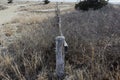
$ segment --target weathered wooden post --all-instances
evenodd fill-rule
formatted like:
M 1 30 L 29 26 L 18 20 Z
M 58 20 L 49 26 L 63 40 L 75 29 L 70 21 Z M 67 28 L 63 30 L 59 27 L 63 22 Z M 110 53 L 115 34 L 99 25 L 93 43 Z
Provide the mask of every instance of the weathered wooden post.
M 60 36 L 57 36 L 56 39 L 56 74 L 59 80 L 62 80 L 64 78 L 65 74 L 64 68 L 65 66 L 65 54 L 67 50 L 68 45 L 67 44 L 65 40 L 65 37 L 63 36 L 61 22 L 60 10 L 58 5 L 58 1 L 57 4 L 56 9 L 57 7 L 56 12 L 57 19 L 59 30 Z
M 64 51 L 65 46 L 64 48 L 65 37 L 63 36 L 59 36 L 57 37 L 56 38 L 56 74 L 59 79 L 62 79 L 64 76 L 64 68 L 65 64 L 64 60 L 65 56 Z

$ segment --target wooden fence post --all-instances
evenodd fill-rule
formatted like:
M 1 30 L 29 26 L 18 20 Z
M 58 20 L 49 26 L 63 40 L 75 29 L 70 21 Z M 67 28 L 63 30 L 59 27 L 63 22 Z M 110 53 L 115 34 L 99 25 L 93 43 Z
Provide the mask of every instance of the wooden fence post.
M 65 37 L 63 36 L 58 36 L 56 39 L 56 74 L 59 79 L 62 79 L 64 77 L 64 73 L 65 61 L 64 60 L 65 56 L 64 51 L 64 47 Z

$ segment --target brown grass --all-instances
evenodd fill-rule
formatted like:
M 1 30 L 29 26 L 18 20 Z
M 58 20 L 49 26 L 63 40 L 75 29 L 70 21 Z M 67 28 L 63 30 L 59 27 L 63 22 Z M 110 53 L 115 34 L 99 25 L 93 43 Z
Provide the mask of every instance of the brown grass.
M 68 54 L 66 54 L 66 65 L 65 67 L 66 75 L 64 80 L 120 80 L 120 54 L 119 56 L 120 50 L 120 27 L 119 29 L 120 23 L 120 14 L 119 16 L 120 10 L 119 10 L 111 6 L 113 5 L 108 5 L 108 6 L 101 9 L 97 11 L 90 11 L 86 12 L 80 11 L 73 11 L 73 12 L 62 15 L 62 29 L 67 41 L 68 45 L 69 45 Z M 21 22 L 21 20 L 16 20 L 15 24 L 20 22 L 25 29 L 23 32 L 22 38 L 18 40 L 9 46 L 8 49 L 7 55 L 0 56 L 0 79 L 10 80 L 57 80 L 57 78 L 55 75 L 55 37 L 59 35 L 56 20 L 56 18 L 50 18 L 39 23 L 39 19 L 40 18 L 34 17 L 35 19 L 32 18 Z M 28 24 L 29 21 L 32 24 Z

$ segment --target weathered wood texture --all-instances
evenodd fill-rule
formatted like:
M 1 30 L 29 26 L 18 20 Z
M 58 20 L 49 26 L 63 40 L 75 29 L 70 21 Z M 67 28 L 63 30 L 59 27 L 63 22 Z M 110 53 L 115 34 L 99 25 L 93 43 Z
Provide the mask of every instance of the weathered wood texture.
M 64 67 L 65 65 L 64 60 L 65 56 L 64 51 L 64 47 L 65 37 L 63 36 L 58 36 L 56 39 L 56 74 L 59 79 L 63 78 L 64 76 Z

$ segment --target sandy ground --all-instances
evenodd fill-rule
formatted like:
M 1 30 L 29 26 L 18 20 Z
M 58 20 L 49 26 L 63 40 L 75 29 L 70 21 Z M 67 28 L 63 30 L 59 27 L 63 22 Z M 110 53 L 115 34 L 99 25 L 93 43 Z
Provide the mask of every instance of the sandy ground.
M 16 13 L 14 12 L 17 8 L 17 6 L 11 6 L 11 7 L 5 10 L 0 11 L 0 25 L 10 21 L 12 18 L 12 17 L 16 16 Z
M 17 8 L 21 7 L 19 6 L 24 6 L 26 4 L 21 4 L 19 5 L 13 5 L 8 7 L 8 9 L 2 10 L 0 12 L 0 25 L 1 25 L 10 21 L 11 21 L 11 19 L 15 17 L 17 14 L 16 10 L 17 12 Z
M 17 12 L 16 12 L 19 7 L 22 6 L 28 5 L 26 4 L 20 4 L 18 5 L 14 5 L 8 6 L 8 9 L 2 10 L 0 12 L 0 25 L 1 25 L 10 21 L 15 17 L 17 16 Z M 51 11 L 55 11 L 55 9 L 48 9 L 44 10 L 40 10 L 44 12 L 45 11 L 46 12 L 47 10 L 47 12 Z M 66 4 L 67 7 L 61 9 L 61 10 L 65 10 L 71 8 L 71 6 L 70 8 L 68 4 L 68 7 Z

